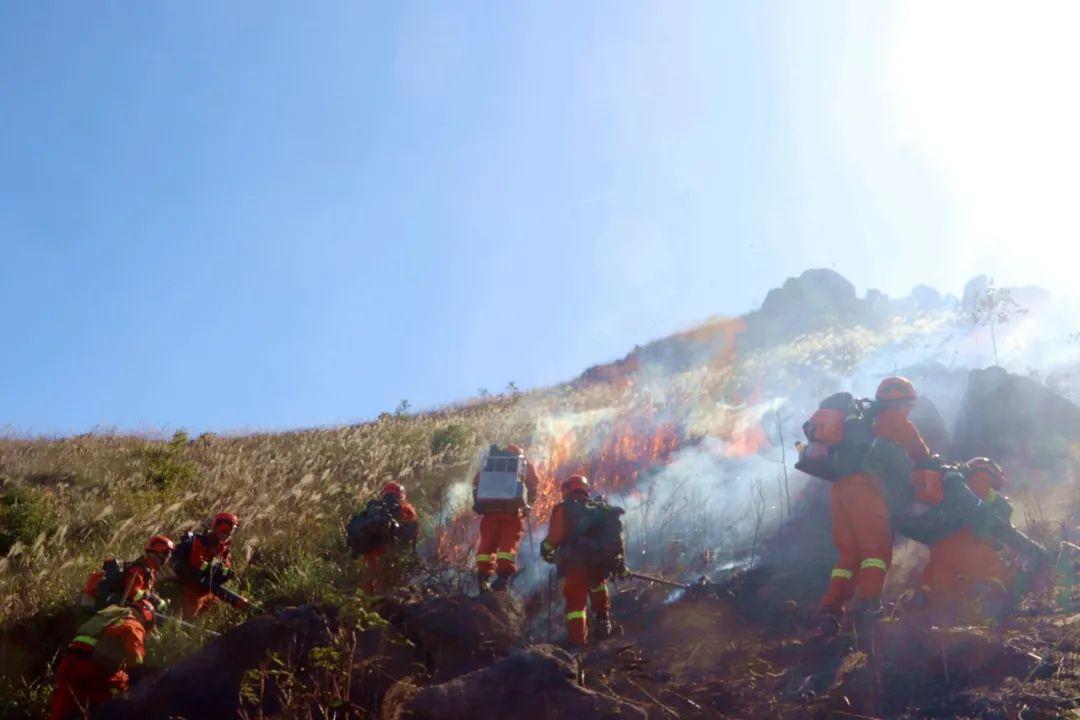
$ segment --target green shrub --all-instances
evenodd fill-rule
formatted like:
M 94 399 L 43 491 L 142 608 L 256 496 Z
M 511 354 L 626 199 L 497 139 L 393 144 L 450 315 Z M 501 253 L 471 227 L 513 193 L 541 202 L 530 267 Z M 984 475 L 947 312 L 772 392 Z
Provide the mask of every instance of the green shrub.
M 52 682 L 47 678 L 43 677 L 32 679 L 0 676 L 0 718 L 14 720 L 38 718 L 44 717 L 48 709 L 48 704 L 52 691 Z
M 164 445 L 149 446 L 142 448 L 143 474 L 147 481 L 160 489 L 188 486 L 197 476 L 197 467 L 183 458 L 188 444 L 188 434 L 181 430 L 175 433 L 171 441 Z
M 463 423 L 451 423 L 438 429 L 432 434 L 431 445 L 431 451 L 433 455 L 440 455 L 453 447 L 459 453 L 471 443 L 471 435 L 468 428 Z
M 216 608 L 191 626 L 182 625 L 170 619 L 163 619 L 156 623 L 157 627 L 146 642 L 147 651 L 146 664 L 151 667 L 169 667 L 197 651 L 207 642 L 213 639 L 212 633 L 228 629 L 223 617 L 223 608 Z
M 17 542 L 27 545 L 34 543 L 41 533 L 56 530 L 55 514 L 47 496 L 41 491 L 35 488 L 23 485 L 17 485 L 0 496 L 0 556 L 6 555 Z

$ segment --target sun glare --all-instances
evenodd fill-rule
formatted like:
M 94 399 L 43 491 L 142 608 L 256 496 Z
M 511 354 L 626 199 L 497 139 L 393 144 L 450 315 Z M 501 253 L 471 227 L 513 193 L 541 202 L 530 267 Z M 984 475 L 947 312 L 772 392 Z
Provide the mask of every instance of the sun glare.
M 1075 74 L 1080 64 L 1080 47 L 1075 40 L 1075 30 L 1080 22 L 1080 3 L 1010 3 L 904 3 L 895 10 L 888 65 L 894 127 L 902 139 L 921 149 L 944 182 L 952 212 L 954 239 L 951 257 L 982 257 L 999 270 L 1006 270 L 1017 279 L 1071 291 L 1080 232 L 1077 198 L 1080 190 L 1080 94 Z

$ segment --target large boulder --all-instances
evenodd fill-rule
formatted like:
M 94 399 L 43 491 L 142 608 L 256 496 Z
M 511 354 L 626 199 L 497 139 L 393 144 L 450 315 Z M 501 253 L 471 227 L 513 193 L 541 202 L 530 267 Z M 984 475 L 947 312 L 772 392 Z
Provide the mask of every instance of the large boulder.
M 519 600 L 507 592 L 489 592 L 476 597 L 466 596 L 439 597 L 421 602 L 403 605 L 398 611 L 394 620 L 423 656 L 435 682 L 442 682 L 485 666 L 523 646 L 524 642 L 524 612 Z
M 827 704 L 841 711 L 878 717 L 900 717 L 913 703 L 912 689 L 917 689 L 920 707 L 933 707 L 948 712 L 953 701 L 964 689 L 975 687 L 1000 687 L 1006 679 L 1044 676 L 1055 668 L 996 633 L 973 627 L 944 628 L 927 625 L 923 620 L 913 619 L 878 622 L 873 643 L 877 653 L 853 652 L 841 661 L 827 690 Z
M 387 698 L 383 716 L 400 720 L 476 720 L 480 718 L 514 718 L 518 720 L 581 720 L 616 718 L 622 720 L 647 719 L 647 712 L 636 704 L 589 690 L 579 685 L 576 661 L 567 651 L 549 645 L 538 645 L 515 653 L 490 666 L 442 684 L 420 690 L 408 688 Z
M 876 299 L 860 300 L 852 283 L 836 272 L 828 269 L 812 269 L 804 272 L 796 278 L 788 278 L 782 286 L 769 291 L 760 309 L 747 316 L 747 328 L 742 340 L 749 347 L 766 347 L 789 340 L 802 334 L 832 327 L 844 327 L 867 322 L 873 313 Z
M 946 454 L 950 441 L 950 436 L 944 420 L 935 403 L 925 396 L 921 396 L 917 400 L 910 416 L 911 421 L 915 424 L 931 452 L 937 454 Z
M 1080 407 L 1031 379 L 1011 374 L 998 366 L 970 373 L 954 436 L 953 456 L 961 459 L 978 456 L 988 456 L 1015 468 L 1023 468 L 1029 472 L 1041 472 L 1054 476 L 1063 475 L 1069 461 L 1069 444 L 1080 440 Z
M 241 683 L 247 672 L 258 667 L 272 653 L 279 653 L 286 657 L 301 658 L 312 648 L 330 643 L 326 614 L 315 606 L 307 605 L 250 620 L 224 635 L 211 641 L 198 651 L 157 676 L 135 685 L 128 695 L 105 704 L 94 714 L 94 720 L 151 720 L 157 718 L 231 718 L 237 716 Z

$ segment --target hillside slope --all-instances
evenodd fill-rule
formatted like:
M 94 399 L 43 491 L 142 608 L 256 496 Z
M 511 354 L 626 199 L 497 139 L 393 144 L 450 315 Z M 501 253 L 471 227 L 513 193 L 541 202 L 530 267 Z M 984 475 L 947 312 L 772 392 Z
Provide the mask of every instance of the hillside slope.
M 356 572 L 343 551 L 341 524 L 363 497 L 391 478 L 405 483 L 425 518 L 422 584 L 444 592 L 464 589 L 469 581 L 475 521 L 465 507 L 472 466 L 489 442 L 519 441 L 537 462 L 543 483 L 533 534 L 540 536 L 560 478 L 580 470 L 627 508 L 627 541 L 638 566 L 704 572 L 756 560 L 766 551 L 767 540 L 793 532 L 821 489 L 790 469 L 790 445 L 819 397 L 842 387 L 867 395 L 883 374 L 907 371 L 933 401 L 929 414 L 950 427 L 960 412 L 969 369 L 989 362 L 988 328 L 972 323 L 960 302 L 924 288 L 899 301 L 873 292 L 859 299 L 850 283 L 830 271 L 810 271 L 770 293 L 760 309 L 742 318 L 710 321 L 701 327 L 641 346 L 621 361 L 591 368 L 575 381 L 555 388 L 470 402 L 415 416 L 386 415 L 361 425 L 286 433 L 163 439 L 122 435 L 88 435 L 59 439 L 0 439 L 4 524 L 0 536 L 0 674 L 10 685 L 0 691 L 22 707 L 39 700 L 51 657 L 72 631 L 71 597 L 105 555 L 134 556 L 148 534 L 164 531 L 174 536 L 201 525 L 213 512 L 227 507 L 243 518 L 236 542 L 242 589 L 271 608 L 310 602 L 342 603 L 356 585 Z M 1071 382 L 1061 369 L 1075 364 L 1075 349 L 1067 344 L 1068 328 L 1046 331 L 1065 311 L 1034 295 L 1043 306 L 996 334 L 1005 362 L 1066 393 Z M 1010 466 L 1021 484 L 1071 465 L 1072 439 L 1058 436 L 1041 468 Z M 199 639 L 172 630 L 154 650 L 156 662 L 168 663 L 190 651 Z M 540 585 L 545 571 L 532 557 L 517 582 L 525 594 Z M 210 621 L 223 628 L 242 619 L 229 610 Z M 1029 337 L 1041 338 L 1034 365 Z M 1049 494 L 1043 512 L 1056 513 Z

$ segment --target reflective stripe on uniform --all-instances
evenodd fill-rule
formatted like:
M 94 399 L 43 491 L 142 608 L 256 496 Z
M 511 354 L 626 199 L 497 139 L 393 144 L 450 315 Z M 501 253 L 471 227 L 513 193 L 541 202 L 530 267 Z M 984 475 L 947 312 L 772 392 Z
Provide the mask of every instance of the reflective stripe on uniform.
M 478 563 L 485 562 L 491 562 L 494 558 L 494 556 L 486 554 L 476 554 L 476 560 Z
M 591 589 L 590 592 L 595 593 L 607 593 L 608 589 L 605 583 L 603 581 L 596 587 Z
M 993 489 L 990 489 L 986 498 L 985 502 L 992 502 L 996 501 L 999 496 L 997 492 Z
M 97 638 L 90 636 L 82 635 L 84 636 L 78 636 L 72 641 L 74 642 L 81 643 L 90 646 L 95 646 L 99 640 Z
M 831 573 L 831 578 L 838 578 L 848 580 L 852 579 L 855 576 L 853 571 L 841 568 L 834 568 Z
M 884 572 L 888 572 L 888 566 L 886 562 L 879 558 L 867 558 L 862 561 L 860 565 L 860 570 L 864 570 L 870 568 L 874 568 L 882 570 Z
M 516 557 L 516 553 L 504 552 L 501 551 L 497 553 L 497 560 L 504 560 L 513 562 Z
M 584 620 L 586 617 L 586 611 L 584 610 L 568 612 L 565 617 L 566 621 L 580 619 Z
M 142 599 L 145 595 L 146 594 L 144 590 L 140 590 L 134 595 L 133 599 L 134 601 L 138 601 Z

